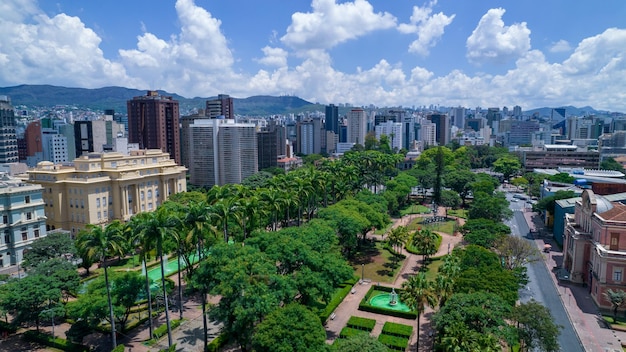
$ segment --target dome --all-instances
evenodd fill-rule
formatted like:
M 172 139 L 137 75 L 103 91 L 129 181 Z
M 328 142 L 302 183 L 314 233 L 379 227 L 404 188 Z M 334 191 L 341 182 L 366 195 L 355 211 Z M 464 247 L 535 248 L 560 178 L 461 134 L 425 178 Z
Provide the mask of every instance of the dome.
M 596 203 L 596 213 L 600 214 L 610 210 L 614 207 L 612 203 L 607 199 L 604 197 L 600 195 L 595 195 Z

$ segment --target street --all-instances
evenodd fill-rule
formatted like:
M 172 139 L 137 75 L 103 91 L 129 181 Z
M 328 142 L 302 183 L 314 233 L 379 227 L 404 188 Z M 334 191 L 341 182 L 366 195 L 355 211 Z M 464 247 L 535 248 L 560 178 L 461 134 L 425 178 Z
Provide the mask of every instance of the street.
M 527 271 L 529 282 L 526 287 L 520 290 L 519 294 L 521 302 L 528 302 L 531 298 L 549 308 L 555 323 L 562 326 L 562 330 L 558 340 L 562 351 L 575 352 L 584 350 L 579 338 L 574 329 L 556 287 L 551 278 L 552 273 L 548 270 L 543 259 L 527 264 Z M 507 197 L 510 201 L 510 208 L 513 212 L 513 217 L 505 222 L 511 229 L 512 235 L 521 237 L 535 245 L 534 240 L 528 237 L 529 227 L 524 216 L 524 208 L 531 205 L 524 200 L 512 201 L 514 195 L 508 192 Z

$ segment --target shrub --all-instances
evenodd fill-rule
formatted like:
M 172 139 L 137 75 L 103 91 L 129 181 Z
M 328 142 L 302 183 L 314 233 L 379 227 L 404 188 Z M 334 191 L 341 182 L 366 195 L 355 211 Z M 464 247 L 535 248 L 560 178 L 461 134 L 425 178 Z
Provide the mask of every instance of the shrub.
M 51 347 L 59 349 L 64 351 L 75 352 L 85 352 L 90 351 L 88 347 L 81 345 L 72 343 L 64 339 L 58 338 L 54 338 L 50 335 L 32 330 L 24 331 L 24 337 L 26 340 L 35 342 Z
M 163 324 L 153 331 L 153 337 L 154 339 L 158 339 L 167 334 L 167 324 Z M 176 319 L 169 322 L 172 330 L 176 328 L 181 324 L 183 320 L 180 320 Z
M 407 338 L 403 338 L 384 334 L 380 334 L 378 338 L 379 341 L 384 344 L 389 348 L 393 350 L 405 351 L 409 341 Z
M 224 346 L 228 341 L 228 340 L 225 334 L 220 334 L 207 345 L 207 352 L 218 352 L 220 348 Z
M 121 344 L 120 344 L 116 346 L 111 352 L 125 352 L 125 345 Z
M 326 322 L 331 314 L 338 306 L 343 300 L 350 292 L 352 288 L 352 285 L 346 284 L 336 291 L 328 304 L 321 312 L 319 315 L 321 322 L 324 323 Z
M 5 332 L 5 331 L 9 333 L 15 333 L 17 330 L 17 326 L 13 324 L 5 322 L 6 321 L 0 321 L 0 332 Z
M 390 335 L 393 336 L 410 338 L 413 330 L 412 326 L 401 324 L 390 322 L 386 322 L 383 327 L 382 334 Z
M 363 330 L 353 328 L 349 327 L 344 327 L 341 331 L 339 337 L 342 338 L 348 338 L 355 335 L 360 334 L 367 334 L 367 332 Z
M 351 316 L 347 324 L 347 326 L 353 328 L 361 330 L 365 330 L 369 332 L 373 329 L 376 323 L 376 320 L 372 319 L 365 318 L 353 316 Z
M 66 337 L 73 343 L 82 343 L 84 337 L 92 332 L 92 328 L 86 320 L 79 320 L 74 323 L 71 326 L 65 333 Z

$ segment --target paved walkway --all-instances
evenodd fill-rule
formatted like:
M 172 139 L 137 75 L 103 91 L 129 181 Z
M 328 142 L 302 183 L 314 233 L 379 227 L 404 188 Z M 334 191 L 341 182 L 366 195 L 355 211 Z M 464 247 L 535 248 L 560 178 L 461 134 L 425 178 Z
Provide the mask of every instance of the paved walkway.
M 608 328 L 604 323 L 599 310 L 590 296 L 588 288 L 558 279 L 557 275 L 558 269 L 562 267 L 563 254 L 552 238 L 540 238 L 535 240 L 537 247 L 542 251 L 546 243 L 552 245 L 551 252 L 542 256 L 547 269 L 554 273 L 551 277 L 554 284 L 560 294 L 561 300 L 578 336 L 586 351 L 622 351 L 621 343 L 626 341 L 626 332 L 618 331 Z M 539 216 L 535 213 L 525 211 L 524 215 L 531 230 L 536 231 L 546 231 Z
M 335 319 L 327 321 L 325 326 L 327 333 L 327 343 L 331 344 L 339 335 L 341 331 L 346 325 L 351 316 L 357 316 L 376 320 L 376 325 L 370 335 L 376 337 L 381 333 L 383 324 L 388 321 L 413 326 L 415 331 L 416 321 L 411 319 L 405 319 L 374 313 L 359 311 L 358 307 L 371 285 L 377 283 L 371 283 L 363 282 L 354 285 L 353 290 L 335 310 Z M 384 285 L 400 288 L 403 282 L 416 273 L 419 269 L 422 258 L 422 256 L 409 253 L 403 249 L 402 252 L 406 257 L 403 265 L 396 277 L 393 283 Z M 431 332 L 430 323 L 430 318 L 433 313 L 433 309 L 427 308 L 421 317 L 420 326 L 420 351 L 428 352 L 432 350 L 432 340 L 429 334 Z M 442 237 L 442 241 L 437 253 L 433 256 L 441 256 L 446 254 L 454 248 L 462 240 L 462 236 L 458 234 L 454 236 L 439 232 Z M 409 215 L 394 220 L 392 228 L 399 226 L 405 226 L 411 223 L 416 217 L 427 217 L 432 215 L 419 215 Z M 417 343 L 417 334 L 414 332 L 410 340 L 410 350 L 414 351 Z M 438 216 L 445 216 L 445 209 L 441 206 L 438 211 Z M 382 240 L 382 236 L 373 235 L 372 237 Z M 460 218 L 460 225 L 464 224 L 464 220 Z

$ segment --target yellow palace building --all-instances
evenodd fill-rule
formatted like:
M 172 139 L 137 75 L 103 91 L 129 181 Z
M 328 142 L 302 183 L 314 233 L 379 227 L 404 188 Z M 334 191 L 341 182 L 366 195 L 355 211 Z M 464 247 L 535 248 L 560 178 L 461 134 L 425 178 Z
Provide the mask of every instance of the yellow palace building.
M 129 156 L 116 152 L 102 153 L 89 153 L 75 159 L 73 164 L 56 164 L 46 161 L 41 162 L 28 172 L 28 182 L 42 185 L 47 230 L 62 229 L 69 230 L 73 236 L 88 224 L 105 224 L 116 219 L 127 221 L 135 213 L 154 210 L 172 194 L 186 191 L 186 168 L 177 164 L 168 154 L 158 149 L 132 150 Z

